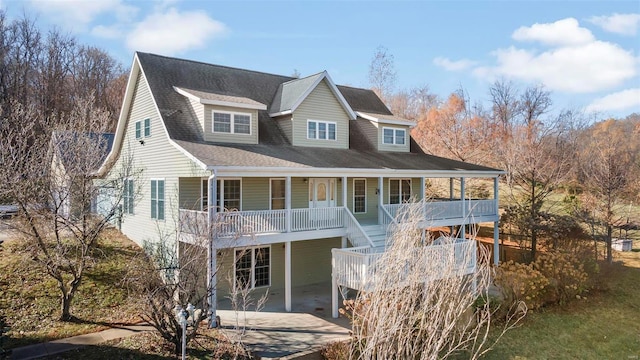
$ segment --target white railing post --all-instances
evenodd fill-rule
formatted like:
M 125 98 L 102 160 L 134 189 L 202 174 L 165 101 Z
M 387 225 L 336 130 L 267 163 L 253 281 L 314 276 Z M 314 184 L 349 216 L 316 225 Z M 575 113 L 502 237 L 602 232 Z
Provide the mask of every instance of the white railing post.
M 461 233 L 461 237 L 462 239 L 466 239 L 466 225 L 467 221 L 466 217 L 467 215 L 465 197 L 465 178 L 463 177 L 460 179 L 461 183 L 461 191 L 462 213 L 462 220 Z
M 336 259 L 336 253 L 335 249 L 332 249 L 332 317 L 337 319 L 339 315 L 338 292 L 338 284 L 337 279 L 338 273 L 338 269 L 336 269 L 337 262 Z
M 292 311 L 292 297 L 291 268 L 291 241 L 286 241 L 285 244 L 285 309 L 288 313 Z
M 285 224 L 286 231 L 287 233 L 291 232 L 291 214 L 292 216 L 291 209 L 291 176 L 286 176 L 285 189 L 286 198 L 285 201 L 286 214 L 285 220 L 286 226 Z

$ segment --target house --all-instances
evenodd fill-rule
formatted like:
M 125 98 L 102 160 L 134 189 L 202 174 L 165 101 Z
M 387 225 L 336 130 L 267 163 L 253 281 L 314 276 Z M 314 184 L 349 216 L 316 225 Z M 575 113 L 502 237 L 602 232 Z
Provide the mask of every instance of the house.
M 109 168 L 125 150 L 131 151 L 142 170 L 142 179 L 138 186 L 139 199 L 125 198 L 122 232 L 139 244 L 153 240 L 154 234 L 177 230 L 177 240 L 182 244 L 192 243 L 195 236 L 210 236 L 209 268 L 214 269 L 218 266 L 233 273 L 233 279 L 257 288 L 283 289 L 285 309 L 291 311 L 291 289 L 298 286 L 333 281 L 334 315 L 337 316 L 337 286 L 365 289 L 366 265 L 385 248 L 386 230 L 402 203 L 411 199 L 422 204 L 424 211 L 424 226 L 457 226 L 470 223 L 493 222 L 496 235 L 494 258 L 497 262 L 498 178 L 503 171 L 425 154 L 409 135 L 414 122 L 394 116 L 372 90 L 336 85 L 326 70 L 301 79 L 138 52 L 134 57 L 113 147 L 100 172 L 108 177 Z M 493 195 L 486 199 L 468 199 L 464 184 L 470 178 L 483 179 L 493 184 Z M 439 179 L 449 183 L 449 194 L 439 201 L 427 201 L 426 190 L 430 182 Z M 217 300 L 228 290 L 220 283 L 209 301 L 214 314 Z M 224 223 L 212 233 L 200 231 L 200 224 Z M 466 250 L 475 253 L 475 243 L 463 238 Z M 251 237 L 238 232 L 250 228 Z M 216 285 L 215 273 L 209 281 Z
M 98 169 L 111 151 L 114 140 L 114 134 L 108 133 L 89 133 L 83 134 L 71 131 L 57 131 L 52 134 L 49 146 L 49 155 L 51 159 L 51 181 L 49 185 L 52 197 L 49 206 L 53 208 L 59 216 L 66 219 L 75 218 L 83 214 L 99 212 L 97 208 L 97 188 L 94 194 L 94 185 L 88 175 Z M 83 158 L 79 156 L 82 151 Z

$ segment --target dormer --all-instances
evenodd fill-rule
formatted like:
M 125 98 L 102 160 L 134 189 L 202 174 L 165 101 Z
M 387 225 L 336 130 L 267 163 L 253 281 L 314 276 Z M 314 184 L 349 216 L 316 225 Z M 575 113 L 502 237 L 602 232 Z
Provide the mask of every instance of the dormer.
M 292 145 L 300 146 L 348 149 L 349 145 L 349 120 L 355 120 L 356 115 L 342 95 L 326 71 L 303 78 L 291 80 L 280 85 L 269 109 L 269 114 L 280 126 Z
M 373 144 L 377 144 L 377 151 L 410 152 L 410 131 L 416 124 L 412 121 L 391 115 L 362 112 L 355 112 L 361 119 L 357 121 L 368 121 L 365 132 Z
M 190 101 L 195 116 L 198 120 L 202 129 L 205 141 L 229 143 L 258 144 L 258 111 L 267 109 L 266 105 L 248 98 L 214 93 L 178 87 L 174 87 L 175 91 L 184 96 Z

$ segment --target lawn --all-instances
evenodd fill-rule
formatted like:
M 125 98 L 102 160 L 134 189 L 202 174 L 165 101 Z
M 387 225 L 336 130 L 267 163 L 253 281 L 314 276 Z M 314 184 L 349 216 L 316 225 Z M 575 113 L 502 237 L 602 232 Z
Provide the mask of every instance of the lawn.
M 71 313 L 78 319 L 73 322 L 61 322 L 56 320 L 60 314 L 59 292 L 55 281 L 46 275 L 32 259 L 33 253 L 18 239 L 10 238 L 4 243 L 0 258 L 0 312 L 6 316 L 6 320 L 10 329 L 3 345 L 5 349 L 67 337 L 106 329 L 111 325 L 136 323 L 140 320 L 137 314 L 138 309 L 132 305 L 134 298 L 127 290 L 123 281 L 130 263 L 142 260 L 140 248 L 117 231 L 108 229 L 99 241 L 95 254 L 97 259 L 95 265 L 85 273 L 82 284 L 72 304 Z
M 587 294 L 586 299 L 576 300 L 563 307 L 555 307 L 530 313 L 520 327 L 507 333 L 484 359 L 640 359 L 640 249 L 640 241 L 636 240 L 633 252 L 615 253 L 615 263 L 611 266 L 601 265 L 601 289 Z

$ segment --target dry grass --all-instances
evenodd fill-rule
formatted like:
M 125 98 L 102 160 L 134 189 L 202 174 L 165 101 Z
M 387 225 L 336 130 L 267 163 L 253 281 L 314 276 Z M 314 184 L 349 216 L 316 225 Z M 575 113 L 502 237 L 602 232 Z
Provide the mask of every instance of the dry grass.
M 101 238 L 94 255 L 97 260 L 93 267 L 86 272 L 83 282 L 74 300 L 71 310 L 76 319 L 72 322 L 61 322 L 56 320 L 60 314 L 59 291 L 56 286 L 56 282 L 47 276 L 32 259 L 33 254 L 29 252 L 21 241 L 14 237 L 8 239 L 3 246 L 0 267 L 0 310 L 6 317 L 10 330 L 4 346 L 10 348 L 93 332 L 107 328 L 114 324 L 130 324 L 140 321 L 135 307 L 131 306 L 133 294 L 129 294 L 122 281 L 129 263 L 143 258 L 137 255 L 142 251 L 139 247 L 115 230 L 108 230 Z
M 563 307 L 544 308 L 539 311 L 530 313 L 520 328 L 514 330 L 504 337 L 485 358 L 492 359 L 635 359 L 640 358 L 640 303 L 640 287 L 638 282 L 640 278 L 640 239 L 634 242 L 634 252 L 615 252 L 615 263 L 611 266 L 601 263 L 600 285 L 598 290 L 593 291 L 582 299 L 573 301 Z

